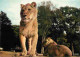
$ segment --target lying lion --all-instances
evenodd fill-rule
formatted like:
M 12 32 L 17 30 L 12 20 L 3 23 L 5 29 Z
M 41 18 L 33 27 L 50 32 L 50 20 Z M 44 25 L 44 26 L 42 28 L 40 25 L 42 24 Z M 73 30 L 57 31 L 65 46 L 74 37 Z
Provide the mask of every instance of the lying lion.
M 46 49 L 44 53 L 44 55 L 49 55 L 50 57 L 57 56 L 61 57 L 68 56 L 70 56 L 68 57 L 72 56 L 72 52 L 71 51 L 67 46 L 63 45 L 59 45 L 53 40 L 49 37 L 43 42 L 43 46 L 47 48 Z
M 33 56 L 37 55 L 36 54 L 36 49 L 38 37 L 38 27 L 37 16 L 38 10 L 36 8 L 36 3 L 34 2 L 30 3 L 32 4 L 29 3 L 25 5 L 21 4 L 21 13 L 20 11 L 21 18 L 19 31 L 20 33 L 19 32 L 20 39 L 22 50 L 22 55 L 28 55 L 26 54 Z M 28 50 L 27 52 L 26 45 L 26 40 L 28 40 L 28 46 L 29 44 L 28 48 Z

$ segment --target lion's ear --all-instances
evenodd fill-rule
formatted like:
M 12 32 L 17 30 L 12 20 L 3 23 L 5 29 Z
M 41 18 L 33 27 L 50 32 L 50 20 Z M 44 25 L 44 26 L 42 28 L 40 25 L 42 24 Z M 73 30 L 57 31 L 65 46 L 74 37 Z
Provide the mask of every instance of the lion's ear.
M 32 2 L 31 5 L 32 7 L 36 7 L 36 2 Z
M 21 8 L 25 5 L 21 4 Z

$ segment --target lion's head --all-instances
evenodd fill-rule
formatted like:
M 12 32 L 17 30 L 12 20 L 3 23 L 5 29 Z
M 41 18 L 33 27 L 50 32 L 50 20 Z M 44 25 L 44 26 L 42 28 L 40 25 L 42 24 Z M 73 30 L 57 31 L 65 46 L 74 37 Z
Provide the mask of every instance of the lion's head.
M 52 43 L 55 45 L 57 45 L 57 43 L 49 37 L 48 38 L 47 37 L 43 43 L 44 48 L 45 47 Z
M 36 8 L 36 3 L 34 2 L 30 3 L 32 4 L 29 3 L 25 5 L 21 4 L 21 11 L 20 16 L 21 14 L 21 20 L 24 22 L 28 23 L 37 18 L 37 12 L 38 12 Z

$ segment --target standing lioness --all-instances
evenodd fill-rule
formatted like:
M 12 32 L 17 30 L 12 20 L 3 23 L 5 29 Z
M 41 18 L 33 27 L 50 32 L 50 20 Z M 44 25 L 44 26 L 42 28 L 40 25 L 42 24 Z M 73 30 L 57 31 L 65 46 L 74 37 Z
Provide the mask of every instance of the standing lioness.
M 38 38 L 38 29 L 37 16 L 38 11 L 37 11 L 36 7 L 36 3 L 34 2 L 30 3 L 32 4 L 29 3 L 25 5 L 21 4 L 21 14 L 20 12 L 21 18 L 19 31 L 20 33 L 19 32 L 20 39 L 22 50 L 22 55 L 27 55 L 28 54 L 34 56 L 36 51 L 37 42 Z M 28 46 L 29 44 L 28 51 L 27 53 L 26 44 L 26 40 L 28 40 Z

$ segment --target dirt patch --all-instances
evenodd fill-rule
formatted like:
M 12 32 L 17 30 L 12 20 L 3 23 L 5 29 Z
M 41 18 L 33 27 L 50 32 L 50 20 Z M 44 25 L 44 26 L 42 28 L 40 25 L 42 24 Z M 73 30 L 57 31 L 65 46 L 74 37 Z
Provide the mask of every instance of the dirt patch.
M 0 57 L 29 57 L 29 55 L 25 56 L 20 56 L 21 52 L 17 52 L 5 51 L 0 51 Z M 38 54 L 38 56 L 36 57 L 43 57 L 43 54 Z M 44 57 L 45 57 L 45 56 L 44 55 Z
M 0 57 L 30 57 L 28 55 L 26 56 L 20 56 L 20 53 L 22 52 L 17 52 L 5 51 L 0 51 Z M 37 54 L 39 55 L 35 57 L 46 57 L 48 56 L 43 56 L 43 54 Z M 71 56 L 74 57 L 80 57 L 80 56 Z

